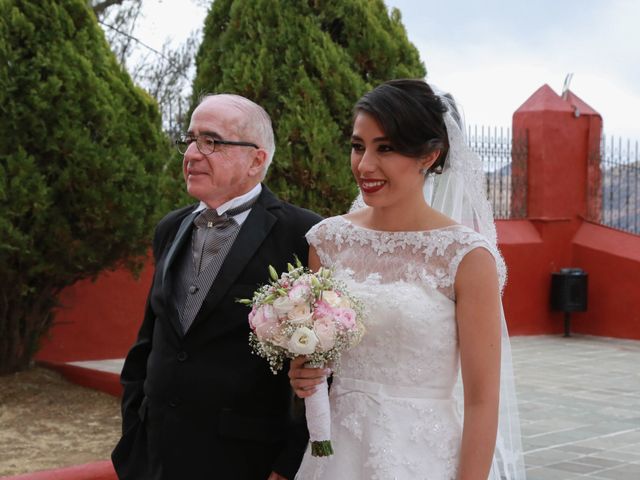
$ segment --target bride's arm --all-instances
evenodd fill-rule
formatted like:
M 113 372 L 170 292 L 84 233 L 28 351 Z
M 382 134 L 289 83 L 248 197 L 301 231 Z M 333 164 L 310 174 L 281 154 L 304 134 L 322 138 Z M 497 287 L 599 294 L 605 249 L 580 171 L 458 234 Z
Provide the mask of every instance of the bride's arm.
M 312 271 L 317 272 L 321 266 L 321 263 L 318 255 L 315 248 L 312 246 L 309 247 L 308 262 L 308 266 Z
M 459 339 L 462 378 L 464 390 L 464 418 L 458 480 L 487 480 L 494 452 L 498 421 L 500 369 L 501 324 L 500 319 L 500 298 L 498 278 L 494 257 L 484 248 L 476 248 L 465 256 L 458 269 L 455 282 L 456 304 L 456 317 Z

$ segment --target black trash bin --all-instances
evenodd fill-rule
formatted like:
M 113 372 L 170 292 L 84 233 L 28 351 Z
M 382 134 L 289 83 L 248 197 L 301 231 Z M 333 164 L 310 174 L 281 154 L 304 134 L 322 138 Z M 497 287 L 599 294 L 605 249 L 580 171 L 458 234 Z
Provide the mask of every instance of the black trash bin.
M 565 314 L 565 337 L 570 336 L 570 312 L 582 312 L 587 310 L 587 296 L 588 274 L 581 269 L 577 268 L 563 268 L 558 272 L 552 272 L 551 291 L 551 309 L 558 311 L 563 311 Z

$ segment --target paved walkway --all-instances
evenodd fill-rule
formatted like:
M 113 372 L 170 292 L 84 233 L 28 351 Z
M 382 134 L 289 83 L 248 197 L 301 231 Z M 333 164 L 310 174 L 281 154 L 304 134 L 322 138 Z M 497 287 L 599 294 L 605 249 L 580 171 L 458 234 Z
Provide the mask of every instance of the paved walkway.
M 512 338 L 512 343 L 528 480 L 640 480 L 640 341 L 635 341 L 575 335 L 569 338 L 558 336 L 532 336 Z M 77 366 L 112 373 L 119 373 L 124 362 L 120 359 L 95 362 L 72 362 Z
M 589 479 L 640 480 L 640 341 L 622 340 L 598 337 L 574 336 L 567 338 L 559 336 L 512 337 L 513 352 L 528 480 L 560 480 Z

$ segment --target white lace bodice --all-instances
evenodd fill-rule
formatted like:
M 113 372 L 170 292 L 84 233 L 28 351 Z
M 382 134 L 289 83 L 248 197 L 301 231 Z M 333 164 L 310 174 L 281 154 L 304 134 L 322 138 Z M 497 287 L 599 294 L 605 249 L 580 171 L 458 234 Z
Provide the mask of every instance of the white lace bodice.
M 458 376 L 459 364 L 457 329 L 455 317 L 455 280 L 457 269 L 465 255 L 476 248 L 485 248 L 500 258 L 484 237 L 466 227 L 458 225 L 423 232 L 381 232 L 360 227 L 340 216 L 326 219 L 308 231 L 307 239 L 317 252 L 323 266 L 333 268 L 336 276 L 364 304 L 366 332 L 360 344 L 344 353 L 331 389 L 332 426 L 336 453 L 335 458 L 325 461 L 306 456 L 297 479 L 455 479 L 461 428 L 452 392 Z M 349 448 L 348 456 L 339 452 Z
M 450 299 L 455 301 L 454 286 L 456 271 L 463 257 L 472 250 L 479 247 L 487 248 L 497 260 L 500 283 L 503 284 L 506 276 L 505 266 L 499 254 L 484 237 L 467 227 L 456 225 L 427 231 L 407 232 L 389 232 L 372 230 L 358 226 L 341 216 L 329 218 L 318 224 L 308 232 L 307 239 L 316 250 L 323 266 L 348 273 L 357 281 L 378 281 L 382 284 L 402 281 L 426 285 L 438 290 Z

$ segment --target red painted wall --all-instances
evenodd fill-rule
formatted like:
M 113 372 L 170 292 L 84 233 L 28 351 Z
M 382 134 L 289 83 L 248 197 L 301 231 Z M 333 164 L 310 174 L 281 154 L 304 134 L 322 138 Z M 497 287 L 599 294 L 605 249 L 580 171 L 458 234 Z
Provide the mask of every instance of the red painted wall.
M 4 480 L 117 480 L 117 475 L 110 460 L 102 461 L 57 469 L 40 471 L 14 476 L 4 476 L 0 478 Z
M 586 312 L 571 312 L 571 331 L 575 333 L 640 340 L 640 236 L 631 234 L 593 223 L 583 222 L 574 237 L 569 240 L 569 255 L 561 261 L 558 255 L 558 242 L 564 241 L 561 226 L 554 232 L 554 225 L 542 224 L 543 235 L 539 234 L 534 222 L 519 220 L 502 220 L 497 222 L 499 245 L 508 267 L 508 277 L 503 300 L 510 335 L 549 334 L 562 334 L 564 326 L 564 313 L 552 311 L 549 304 L 550 295 L 551 273 L 566 267 L 582 268 L 588 275 L 588 308 Z
M 546 316 L 545 288 L 541 280 L 544 276 L 546 259 L 545 246 L 537 230 L 531 222 L 524 220 L 503 220 L 496 223 L 499 245 L 501 251 L 507 265 L 507 281 L 503 295 L 503 304 L 508 328 L 511 335 L 534 334 L 543 333 L 550 329 L 548 325 L 541 324 L 540 320 Z
M 576 235 L 573 244 L 573 255 L 576 264 L 580 265 L 588 274 L 588 308 L 586 313 L 572 314 L 571 321 L 572 331 L 587 334 L 640 340 L 640 236 L 619 231 L 600 225 L 584 222 Z
M 88 280 L 81 281 L 64 290 L 61 295 L 61 307 L 57 309 L 54 325 L 44 340 L 36 359 L 54 362 L 123 358 L 135 340 L 138 329 L 142 321 L 146 297 L 151 283 L 153 267 L 150 259 L 138 279 L 125 270 L 110 271 L 102 274 L 94 281 Z

